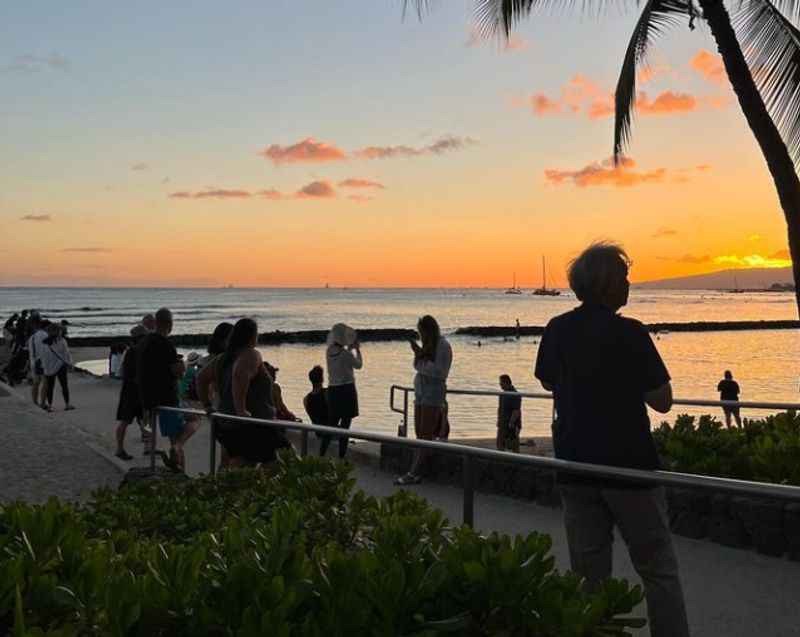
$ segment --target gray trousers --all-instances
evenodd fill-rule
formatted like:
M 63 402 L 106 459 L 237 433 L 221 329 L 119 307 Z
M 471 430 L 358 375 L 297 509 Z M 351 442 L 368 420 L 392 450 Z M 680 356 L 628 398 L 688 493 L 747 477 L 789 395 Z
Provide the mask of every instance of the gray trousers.
M 572 570 L 586 579 L 587 588 L 591 590 L 612 573 L 613 528 L 616 523 L 628 548 L 633 565 L 643 582 L 647 604 L 651 637 L 687 637 L 689 632 L 682 588 L 666 512 L 666 503 L 663 488 L 637 490 L 568 485 L 562 485 L 561 489 L 566 530 Z

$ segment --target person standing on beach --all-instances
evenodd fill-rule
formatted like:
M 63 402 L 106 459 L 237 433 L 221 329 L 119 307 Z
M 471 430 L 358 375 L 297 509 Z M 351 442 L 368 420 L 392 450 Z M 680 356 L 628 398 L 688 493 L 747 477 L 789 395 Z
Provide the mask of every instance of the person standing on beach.
M 520 447 L 521 415 L 521 398 L 513 384 L 509 375 L 504 374 L 499 377 L 499 384 L 504 394 L 499 396 L 498 407 L 497 430 L 496 446 L 499 451 L 511 451 L 519 454 Z
M 616 314 L 628 302 L 630 260 L 622 248 L 612 243 L 596 243 L 587 248 L 571 263 L 568 273 L 569 284 L 582 305 L 549 321 L 538 350 L 535 375 L 554 396 L 557 417 L 552 427 L 555 457 L 569 461 L 647 470 L 660 469 L 660 462 L 651 433 L 647 405 L 664 414 L 673 406 L 670 376 L 648 332 L 640 322 Z M 673 548 L 663 488 L 627 480 L 591 478 L 559 472 L 566 530 L 572 571 L 584 577 L 587 588 L 595 591 L 612 573 L 613 526 L 617 525 L 626 543 L 635 569 L 643 580 L 652 637 L 687 637 L 689 630 L 677 559 Z
M 66 411 L 76 409 L 71 403 L 68 382 L 68 372 L 73 363 L 66 339 L 63 334 L 63 329 L 59 324 L 51 323 L 47 330 L 48 337 L 42 341 L 40 356 L 44 376 L 45 388 L 42 407 L 48 411 L 52 411 L 55 383 L 57 378 L 61 389 Z
M 157 413 L 156 407 L 160 406 L 179 407 L 179 392 L 178 383 L 185 371 L 185 366 L 174 345 L 169 339 L 173 325 L 172 311 L 162 307 L 155 315 L 156 327 L 155 331 L 146 335 L 137 348 L 137 382 L 146 421 L 153 431 Z M 167 464 L 172 468 L 178 468 L 183 445 L 184 422 L 181 414 L 170 412 L 160 412 L 157 419 L 162 434 L 170 439 L 170 455 Z M 156 440 L 153 434 L 152 443 Z
M 724 372 L 724 378 L 718 383 L 717 390 L 720 394 L 720 401 L 739 401 L 740 386 L 733 378 L 732 373 L 729 369 Z M 742 426 L 739 407 L 737 406 L 723 406 L 724 415 L 727 428 L 731 429 L 731 416 L 735 419 L 736 425 L 739 429 Z
M 132 344 L 124 353 L 121 370 L 122 385 L 120 391 L 116 415 L 118 423 L 115 434 L 117 445 L 115 456 L 126 461 L 132 460 L 132 456 L 127 453 L 124 446 L 126 432 L 129 425 L 135 420 L 139 423 L 142 442 L 148 442 L 149 436 L 143 422 L 144 417 L 138 385 L 137 374 L 138 345 L 147 333 L 143 325 L 137 324 L 130 331 Z
M 44 345 L 44 340 L 48 338 L 44 323 L 39 315 L 35 313 L 27 321 L 26 325 L 22 329 L 30 329 L 31 335 L 27 341 L 30 369 L 33 381 L 32 388 L 32 399 L 35 405 L 44 407 L 45 392 L 44 373 L 41 360 L 41 356 Z
M 328 393 L 329 426 L 349 430 L 353 419 L 359 415 L 358 402 L 354 371 L 363 368 L 363 360 L 356 331 L 343 323 L 336 323 L 327 336 L 326 361 L 329 382 Z M 345 457 L 350 437 L 339 436 L 339 458 Z M 325 456 L 331 441 L 330 437 L 324 436 L 320 446 L 320 456 Z
M 304 408 L 312 424 L 327 426 L 329 421 L 327 391 L 324 387 L 324 372 L 321 366 L 316 365 L 309 371 L 308 376 L 312 386 L 311 391 L 304 397 L 303 402 Z
M 415 399 L 414 412 L 415 433 L 418 439 L 433 440 L 439 430 L 444 418 L 447 388 L 446 383 L 452 363 L 452 350 L 450 344 L 442 335 L 437 321 L 431 315 L 426 315 L 418 320 L 417 329 L 420 336 L 421 345 L 411 338 L 410 343 L 414 356 L 413 365 L 416 372 L 414 380 Z M 410 469 L 406 474 L 396 479 L 395 483 L 399 485 L 417 484 L 421 481 L 420 472 L 421 466 L 428 454 L 424 450 L 418 449 L 414 451 Z

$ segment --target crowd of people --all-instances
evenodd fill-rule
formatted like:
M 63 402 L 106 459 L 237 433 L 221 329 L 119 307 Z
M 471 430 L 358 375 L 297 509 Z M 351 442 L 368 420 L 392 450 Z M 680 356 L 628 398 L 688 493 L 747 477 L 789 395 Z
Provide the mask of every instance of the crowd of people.
M 72 357 L 66 340 L 69 323 L 64 320 L 58 322 L 45 319 L 37 310 L 24 310 L 20 313 L 14 313 L 3 325 L 3 336 L 8 352 L 8 360 L 3 369 L 3 376 L 10 385 L 19 384 L 29 378 L 31 382 L 31 396 L 34 404 L 47 411 L 53 411 L 55 383 L 59 382 L 65 410 L 75 409 L 70 400 L 69 380 L 68 374 L 73 364 Z

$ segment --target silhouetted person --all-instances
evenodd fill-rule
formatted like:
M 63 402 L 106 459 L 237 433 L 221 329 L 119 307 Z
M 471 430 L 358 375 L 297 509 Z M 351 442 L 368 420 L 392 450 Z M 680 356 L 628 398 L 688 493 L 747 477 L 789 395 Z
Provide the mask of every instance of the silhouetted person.
M 509 375 L 504 374 L 499 377 L 499 383 L 503 392 L 510 392 L 499 396 L 498 404 L 497 430 L 496 445 L 497 449 L 501 451 L 510 451 L 518 453 L 520 448 L 521 412 L 521 396 L 518 395 Z
M 519 319 L 516 319 L 515 326 L 515 336 L 516 340 L 519 340 L 521 335 L 520 328 L 520 323 Z
M 733 378 L 732 373 L 729 369 L 724 372 L 724 379 L 718 383 L 717 390 L 720 394 L 720 400 L 725 401 L 738 401 L 740 392 L 740 388 L 737 382 Z M 730 430 L 731 426 L 731 415 L 735 419 L 737 427 L 742 427 L 739 406 L 723 406 L 723 409 L 726 425 Z
M 356 331 L 345 324 L 339 323 L 333 326 L 327 337 L 326 360 L 329 381 L 328 400 L 329 426 L 349 430 L 353 419 L 359 415 L 358 401 L 354 371 L 363 368 L 363 360 Z M 339 458 L 345 457 L 350 438 L 345 435 L 339 437 Z M 324 456 L 330 444 L 330 437 L 324 436 L 320 448 L 320 455 Z
M 535 374 L 545 388 L 553 391 L 557 416 L 553 426 L 553 442 L 557 459 L 647 470 L 659 469 L 660 463 L 650 428 L 647 405 L 664 414 L 673 405 L 670 376 L 643 324 L 616 314 L 627 303 L 629 291 L 628 272 L 630 262 L 625 252 L 615 244 L 599 243 L 589 247 L 569 266 L 569 283 L 582 305 L 549 321 L 538 351 Z M 612 573 L 613 527 L 617 525 L 626 543 L 635 569 L 644 582 L 652 637 L 684 637 L 689 635 L 684 598 L 670 532 L 663 488 L 617 479 L 598 479 L 559 473 L 572 571 L 586 578 L 586 588 L 595 589 Z

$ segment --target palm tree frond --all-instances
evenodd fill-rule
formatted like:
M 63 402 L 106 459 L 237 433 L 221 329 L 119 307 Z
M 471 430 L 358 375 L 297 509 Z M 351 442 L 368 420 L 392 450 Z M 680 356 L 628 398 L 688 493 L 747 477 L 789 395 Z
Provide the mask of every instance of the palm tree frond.
M 416 14 L 419 20 L 421 21 L 424 15 L 430 12 L 431 9 L 436 0 L 403 0 L 402 16 L 404 20 L 410 6 Z
M 637 67 L 646 62 L 647 53 L 655 38 L 661 35 L 667 28 L 680 22 L 681 18 L 691 15 L 689 2 L 685 0 L 648 0 L 637 23 L 627 48 L 617 85 L 615 96 L 614 162 L 619 163 L 625 150 L 629 144 L 631 133 L 632 118 L 636 102 L 636 81 Z
M 476 22 L 479 32 L 484 36 L 502 35 L 508 37 L 513 27 L 523 19 L 529 16 L 536 0 L 476 0 L 475 15 Z
M 753 0 L 743 3 L 733 17 L 732 22 L 754 80 L 764 100 L 766 106 L 795 162 L 800 162 L 800 31 L 768 0 Z

